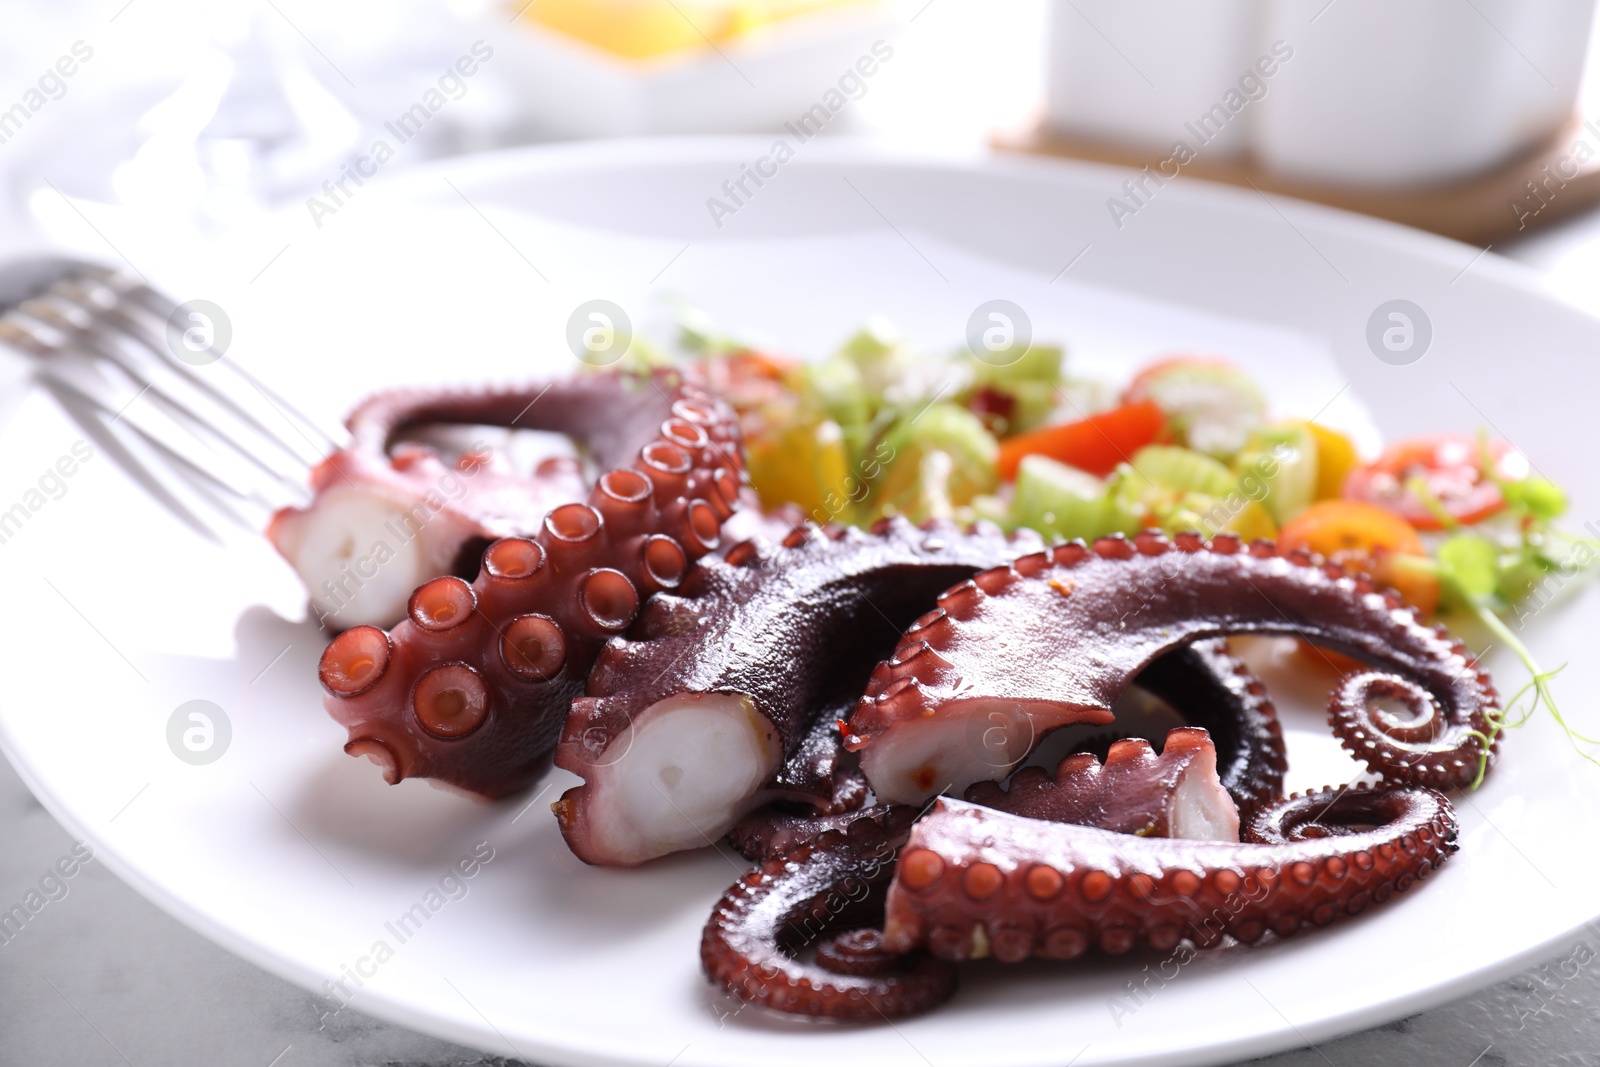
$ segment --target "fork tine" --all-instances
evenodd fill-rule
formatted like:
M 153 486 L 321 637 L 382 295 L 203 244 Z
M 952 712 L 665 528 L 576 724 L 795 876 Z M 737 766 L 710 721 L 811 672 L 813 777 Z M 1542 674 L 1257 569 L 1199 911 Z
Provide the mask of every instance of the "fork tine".
M 321 423 L 307 415 L 234 359 L 224 356 L 218 361 L 263 398 L 276 412 L 305 436 L 306 429 L 319 440 L 312 443 L 319 457 L 345 446 L 342 436 L 329 433 Z M 170 316 L 179 305 L 143 282 L 126 279 L 122 285 L 106 284 L 106 289 L 116 298 L 141 308 L 159 321 L 159 330 L 163 335 Z M 164 336 L 158 340 L 147 336 L 145 344 L 179 369 L 193 377 L 194 368 L 177 359 L 164 345 Z M 227 399 L 218 384 L 195 377 L 198 387 L 215 390 L 219 398 Z
M 143 322 L 132 312 L 138 310 L 154 317 L 157 311 L 151 306 L 161 299 L 155 291 L 141 285 L 135 295 L 148 294 L 148 299 L 122 301 L 116 290 L 111 292 L 120 299 L 107 310 L 107 317 L 136 338 L 182 378 L 220 404 L 250 418 L 264 429 L 269 420 L 249 410 L 256 405 L 257 396 L 271 409 L 272 419 L 281 419 L 309 446 L 318 459 L 342 446 L 339 441 L 314 420 L 304 414 L 224 352 L 209 366 L 222 368 L 249 387 L 245 400 L 222 386 L 220 375 L 200 373 L 201 369 L 179 359 L 166 344 L 167 317 L 163 316 L 152 323 Z M 165 301 L 174 310 L 178 305 Z
M 219 482 L 207 469 L 195 463 L 179 452 L 174 451 L 162 441 L 145 436 L 136 424 L 128 423 L 128 428 L 142 437 L 150 446 L 168 459 L 173 473 L 184 482 L 191 491 L 202 498 L 212 510 L 221 515 L 241 530 L 253 536 L 258 536 L 275 509 L 271 503 L 257 493 L 241 494 Z
M 125 422 L 172 461 L 238 499 L 255 503 L 270 510 L 271 504 L 231 454 L 211 449 L 206 440 L 194 435 L 195 426 L 171 420 L 160 414 L 138 407 L 102 375 L 102 365 L 77 358 L 75 352 L 60 352 L 36 368 L 36 376 L 52 381 L 109 415 L 109 425 Z M 284 483 L 299 496 L 305 494 L 302 483 Z M 206 449 L 206 462 L 202 462 L 193 455 L 197 447 Z M 135 388 L 135 383 L 124 383 L 126 389 Z
M 163 484 L 172 491 L 174 482 L 205 504 L 205 514 L 218 514 L 238 529 L 258 536 L 273 508 L 256 498 L 219 493 L 216 480 L 203 470 L 188 462 L 161 442 L 145 436 L 135 424 L 122 420 L 113 423 L 102 419 L 107 431 L 116 436 L 132 451 L 143 451 L 153 454 L 147 468 L 154 474 L 161 460 L 165 459 L 172 478 Z M 213 540 L 223 542 L 222 532 L 208 522 L 207 527 Z M 260 514 L 253 517 L 243 509 L 243 504 L 255 504 Z
M 118 367 L 133 381 L 144 384 L 148 397 L 164 403 L 176 421 L 187 421 L 199 426 L 215 426 L 220 421 L 215 410 L 208 412 L 204 403 L 197 404 L 194 395 L 182 396 L 183 383 L 175 383 L 169 372 L 152 373 L 151 360 L 138 361 L 104 329 L 95 329 L 100 322 L 85 310 L 74 305 L 65 310 L 44 299 L 25 301 L 12 312 L 13 316 L 25 316 L 57 332 L 62 340 L 60 347 L 81 352 Z M 261 432 L 254 435 L 279 446 L 297 464 L 292 472 L 269 462 L 261 451 L 232 434 L 214 437 L 251 463 L 282 482 L 293 486 L 303 480 L 307 462 L 299 454 L 289 450 L 272 434 Z
M 181 306 L 138 278 L 102 265 L 48 256 L 0 265 L 0 343 L 31 357 L 32 377 L 137 486 L 185 526 L 213 543 L 222 544 L 221 532 L 236 525 L 255 534 L 289 489 L 294 498 L 304 498 L 308 469 L 345 444 L 342 427 L 330 432 L 224 352 L 211 352 L 213 371 L 191 363 L 170 343 L 173 313 Z
M 145 309 L 120 302 L 117 291 L 109 286 L 92 287 L 70 279 L 52 286 L 47 295 L 63 302 L 87 319 L 80 327 L 112 336 L 141 364 L 137 374 L 161 382 L 165 391 L 174 396 L 184 395 L 183 404 L 203 421 L 231 424 L 243 423 L 269 445 L 294 460 L 297 465 L 308 465 L 324 453 L 311 441 L 314 460 L 267 424 L 275 417 L 253 407 L 215 386 L 215 375 L 196 373 L 198 369 L 182 362 L 166 347 L 165 321 L 153 324 L 142 321 L 149 313 Z
M 99 332 L 84 329 L 82 322 L 74 322 L 43 302 L 30 300 L 11 312 L 10 319 L 28 329 L 31 322 L 44 327 L 34 329 L 35 337 L 53 350 L 53 355 L 39 363 L 48 370 L 71 374 L 74 387 L 121 416 L 141 397 L 150 397 L 150 405 L 163 412 L 163 419 L 179 432 L 179 437 L 191 437 L 212 424 L 171 395 L 163 382 L 159 382 Z M 269 462 L 240 437 L 211 436 L 208 440 L 221 443 L 232 453 L 284 485 L 297 486 L 304 481 L 304 465 L 288 471 Z M 85 381 L 80 365 L 92 366 L 102 376 L 112 370 L 123 375 L 132 397 L 116 398 L 109 384 Z
M 84 433 L 94 441 L 128 476 L 172 515 L 200 536 L 220 546 L 222 542 L 218 534 L 175 494 L 153 477 L 150 464 L 140 459 L 130 447 L 101 418 L 97 407 L 89 404 L 72 391 L 49 379 L 42 379 L 40 383 Z

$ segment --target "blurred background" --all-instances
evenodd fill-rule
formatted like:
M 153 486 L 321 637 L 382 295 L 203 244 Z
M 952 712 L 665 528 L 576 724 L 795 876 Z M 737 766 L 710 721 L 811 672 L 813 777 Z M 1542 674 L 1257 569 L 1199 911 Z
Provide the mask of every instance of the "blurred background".
M 0 50 L 0 200 L 13 218 L 52 232 L 86 203 L 132 211 L 181 240 L 204 240 L 257 214 L 320 197 L 330 207 L 365 180 L 445 156 L 563 139 L 772 131 L 864 136 L 929 152 L 973 153 L 991 146 L 1087 157 L 1281 191 L 1397 219 L 1483 245 L 1584 211 L 1600 194 L 1600 124 L 1583 125 L 1597 104 L 1584 79 L 1594 0 L 1411 0 L 1007 0 L 600 0 L 11 0 Z
M 978 147 L 996 123 L 1021 121 L 1039 98 L 1042 4 L 1032 0 L 989 13 L 963 0 L 939 0 L 919 10 L 894 0 L 518 0 L 349 0 L 335 4 L 296 0 L 71 0 L 45 4 L 13 0 L 0 46 L 0 171 L 11 210 L 51 225 L 65 197 L 139 212 L 183 238 L 201 239 L 267 210 L 339 193 L 322 185 L 348 167 L 390 173 L 444 156 L 570 138 L 775 130 L 803 114 L 847 73 L 849 104 L 827 122 L 827 135 L 868 134 L 955 148 Z M 880 39 L 894 56 L 870 77 L 854 71 L 855 62 Z M 372 154 L 380 141 L 393 151 L 379 162 Z

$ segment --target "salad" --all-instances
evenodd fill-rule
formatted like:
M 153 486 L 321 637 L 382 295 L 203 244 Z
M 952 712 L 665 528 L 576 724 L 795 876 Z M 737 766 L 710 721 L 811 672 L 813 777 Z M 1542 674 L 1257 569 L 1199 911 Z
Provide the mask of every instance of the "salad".
M 1225 357 L 1182 355 L 1155 358 L 1121 383 L 1079 379 L 1061 346 L 1036 344 L 1019 351 L 934 355 L 912 349 L 882 320 L 872 320 L 819 362 L 765 353 L 718 334 L 698 312 L 689 312 L 681 325 L 681 346 L 702 362 L 742 417 L 752 482 L 766 507 L 795 504 L 814 522 L 867 525 L 888 516 L 994 522 L 1008 531 L 1026 527 L 1054 539 L 1087 539 L 1151 528 L 1274 539 L 1284 548 L 1307 550 L 1393 588 L 1426 619 L 1474 623 L 1519 657 L 1531 675 L 1493 730 L 1520 724 L 1543 704 L 1577 743 L 1600 744 L 1566 726 L 1549 688 L 1556 671 L 1542 670 L 1517 634 L 1527 619 L 1595 573 L 1600 547 L 1592 525 L 1581 536 L 1561 527 L 1567 495 L 1507 442 L 1481 431 L 1426 434 L 1389 443 L 1377 456 L 1362 456 L 1350 435 L 1313 420 L 1276 418 L 1257 383 Z M 1337 653 L 1317 651 L 1313 660 L 1347 667 Z

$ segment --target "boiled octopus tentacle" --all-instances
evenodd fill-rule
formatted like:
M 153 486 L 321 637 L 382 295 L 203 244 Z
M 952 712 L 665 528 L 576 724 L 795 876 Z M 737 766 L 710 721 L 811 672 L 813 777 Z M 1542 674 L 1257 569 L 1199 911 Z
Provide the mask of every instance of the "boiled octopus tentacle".
M 1136 676 L 1132 687 L 1161 698 L 1187 722 L 1210 733 L 1206 743 L 1218 782 L 1235 802 L 1234 824 L 1283 794 L 1283 771 L 1289 767 L 1280 724 L 1264 687 L 1245 664 L 1227 651 L 1227 642 L 1218 638 L 1168 652 Z M 809 769 L 833 769 L 835 796 L 829 803 L 795 803 L 794 797 L 749 812 L 728 833 L 728 843 L 742 856 L 755 861 L 777 856 L 827 830 L 843 829 L 853 822 L 869 790 L 859 768 L 843 763 L 842 736 L 829 719 L 820 723 L 773 784 L 778 786 L 795 776 L 795 762 Z M 968 798 L 1010 811 L 1005 805 L 975 798 L 969 791 Z M 1122 825 L 1106 825 L 1105 829 L 1123 829 Z M 994 736 L 981 738 L 992 746 Z
M 1450 788 L 1466 786 L 1496 751 L 1483 741 L 1497 700 L 1491 681 L 1460 642 L 1441 629 L 1428 628 L 1393 592 L 1379 592 L 1368 578 L 1260 540 L 1247 547 L 1227 534 L 1208 543 L 1196 533 L 1172 538 L 1149 530 L 1129 540 L 1120 536 L 1061 545 L 985 572 L 939 596 L 938 607 L 909 629 L 893 657 L 873 670 L 866 694 L 849 717 L 847 746 L 861 753 L 861 766 L 879 799 L 916 804 L 939 790 L 939 784 L 1001 777 L 964 756 L 961 738 L 978 723 L 1004 721 L 1007 737 L 1029 738 L 1068 723 L 1106 721 L 1117 698 L 1142 668 L 1163 653 L 1196 640 L 1244 632 L 1305 637 L 1380 668 L 1348 677 L 1333 692 L 1330 719 L 1343 744 L 1387 781 Z M 1404 719 L 1372 704 L 1379 697 L 1400 700 L 1412 714 Z
M 1035 766 L 1015 772 L 1004 788 L 990 780 L 973 784 L 965 794 L 968 801 L 1024 817 L 1087 826 L 1134 835 L 1222 841 L 1239 841 L 1240 813 L 1217 775 L 1217 752 L 1206 730 L 1189 726 L 1169 731 L 1159 756 L 1145 739 L 1126 739 L 1113 742 L 1103 763 L 1088 753 L 1073 753 L 1062 760 L 1053 774 Z
M 1170 730 L 1158 755 L 1146 739 L 1124 739 L 1113 742 L 1103 763 L 1090 753 L 1076 751 L 1063 759 L 1053 774 L 1040 767 L 1027 767 L 1013 774 L 1004 787 L 989 781 L 976 783 L 966 791 L 966 800 L 1023 817 L 1088 826 L 1122 833 L 1201 840 L 1239 841 L 1241 813 L 1218 775 L 1218 752 L 1206 730 L 1192 726 Z M 766 809 L 751 813 L 730 831 L 729 841 L 740 854 L 757 862 L 778 858 L 827 832 L 845 830 L 859 819 L 880 817 L 890 810 L 914 811 L 909 805 L 878 805 L 858 810 L 816 815 L 781 813 Z
M 920 1013 L 947 1000 L 957 985 L 954 968 L 920 952 L 888 954 L 880 950 L 874 925 L 881 921 L 885 889 L 893 873 L 897 849 L 905 838 L 916 809 L 900 807 L 855 820 L 846 830 L 833 830 L 751 871 L 727 891 L 715 907 L 702 935 L 702 967 L 711 981 L 741 1000 L 781 1012 L 869 1020 Z M 803 962 L 796 955 L 807 948 L 816 949 L 816 963 Z
M 1135 678 L 1130 696 L 1142 690 L 1162 699 L 1187 722 L 1208 732 L 1219 784 L 1232 797 L 1239 818 L 1246 819 L 1262 806 L 1281 797 L 1287 758 L 1281 727 L 1263 686 L 1242 662 L 1228 653 L 1225 640 L 1213 639 L 1175 650 L 1157 659 Z M 729 844 L 751 861 L 772 858 L 829 829 L 842 829 L 861 815 L 857 810 L 869 792 L 865 778 L 854 765 L 843 771 L 835 761 L 836 785 L 834 802 L 825 805 L 777 803 L 749 812 L 728 833 Z M 984 782 L 969 789 L 967 798 L 1011 811 L 1005 804 L 974 795 Z M 829 729 L 829 739 L 837 745 L 843 738 L 837 729 Z M 1012 777 L 1042 774 L 1024 769 Z M 815 735 L 805 744 L 820 745 L 823 740 Z M 1017 812 L 1038 817 L 1050 817 L 1032 812 Z
M 346 752 L 374 759 L 390 782 L 422 776 L 492 800 L 522 789 L 544 773 L 572 699 L 580 693 L 601 645 L 628 627 L 650 595 L 678 587 L 694 560 L 717 547 L 721 523 L 739 503 L 738 443 L 729 439 L 731 417 L 719 402 L 685 383 L 655 438 L 640 448 L 634 463 L 602 474 L 585 504 L 569 503 L 552 509 L 532 536 L 500 539 L 486 548 L 480 574 L 471 585 L 454 576 L 435 577 L 412 593 L 405 619 L 388 632 L 367 625 L 342 632 L 325 650 L 319 669 L 329 713 L 350 731 Z
M 1134 678 L 1133 685 L 1162 699 L 1181 715 L 1187 725 L 1205 729 L 1218 751 L 1218 777 L 1245 819 L 1260 807 L 1281 797 L 1288 760 L 1281 725 L 1264 686 L 1241 660 L 1231 654 L 1224 639 L 1203 640 L 1158 657 Z
M 725 450 L 724 464 L 735 470 L 740 464 L 734 415 L 680 375 L 660 371 L 650 376 L 596 373 L 512 386 L 473 388 L 405 388 L 379 393 L 361 403 L 347 419 L 352 443 L 320 463 L 311 474 L 312 501 L 306 508 L 284 508 L 270 521 L 267 536 L 301 576 L 319 618 L 334 631 L 360 625 L 390 626 L 404 617 L 409 593 L 428 579 L 447 574 L 469 577 L 477 573 L 483 546 L 499 537 L 534 534 L 547 514 L 560 504 L 584 499 L 590 487 L 579 462 L 570 456 L 544 459 L 532 472 L 516 469 L 504 455 L 479 441 L 454 461 L 423 444 L 399 441 L 408 430 L 445 424 L 536 429 L 567 434 L 584 447 L 598 471 L 627 466 L 641 447 L 664 438 L 688 445 L 704 436 Z M 703 417 L 687 419 L 679 407 Z
M 794 782 L 774 793 L 774 778 L 810 735 L 817 718 L 850 706 L 877 658 L 893 647 L 900 629 L 920 613 L 938 590 L 968 575 L 1039 547 L 1032 532 L 1008 538 L 992 525 L 965 531 L 948 522 L 920 528 L 897 518 L 880 523 L 871 533 L 852 528 L 797 527 L 776 550 L 751 543 L 700 561 L 676 592 L 652 598 L 629 635 L 609 642 L 595 664 L 586 695 L 574 702 L 555 756 L 557 765 L 586 779 L 563 796 L 555 808 L 567 844 L 587 863 L 633 866 L 669 852 L 703 846 L 722 836 L 746 812 L 778 795 L 795 799 Z M 813 776 L 818 807 L 832 799 L 833 781 Z
M 776 545 L 796 527 L 807 522 L 805 512 L 794 504 L 784 504 L 769 509 L 763 508 L 759 496 L 754 489 L 746 485 L 740 492 L 739 505 L 734 514 L 723 521 L 719 552 L 724 554 L 746 541 L 765 542 Z
M 825 815 L 855 810 L 865 802 L 869 791 L 864 777 L 860 772 L 855 757 L 844 749 L 837 722 L 853 702 L 841 701 L 836 707 L 821 709 L 808 731 L 794 748 L 766 788 L 776 803 L 800 806 L 812 812 Z
M 915 825 L 902 851 L 888 896 L 882 945 L 890 954 L 925 949 L 942 959 L 959 960 L 988 956 L 1011 963 L 1033 956 L 1070 961 L 1094 947 L 1113 955 L 1139 947 L 1168 952 L 1186 938 L 1201 948 L 1215 946 L 1226 935 L 1251 944 L 1270 931 L 1280 937 L 1356 915 L 1408 889 L 1456 852 L 1457 823 L 1448 800 L 1428 788 L 1407 787 L 1384 791 L 1329 790 L 1288 801 L 1257 816 L 1250 834 L 1262 843 L 1195 842 L 1130 836 L 1068 824 L 1049 824 L 945 798 Z
M 738 821 L 727 835 L 728 843 L 743 857 L 757 863 L 778 859 L 814 842 L 825 834 L 846 832 L 853 823 L 866 819 L 879 818 L 891 810 L 914 816 L 917 809 L 908 805 L 873 805 L 828 813 L 800 812 L 773 807 L 757 809 Z
M 888 850 L 903 843 L 919 812 L 909 805 L 883 805 L 796 825 L 788 841 L 781 833 L 745 842 L 763 865 L 727 892 L 705 932 L 702 955 L 708 975 L 739 997 L 781 1010 L 864 1020 L 927 1009 L 948 991 L 942 984 L 919 987 L 918 996 L 906 996 L 902 985 L 907 969 L 925 973 L 927 959 L 889 949 L 877 928 L 847 929 L 851 924 L 883 922 L 883 871 L 889 863 Z M 1170 733 L 1161 756 L 1156 756 L 1147 742 L 1127 740 L 1113 746 L 1104 769 L 1087 753 L 1068 758 L 1059 777 L 1036 787 L 1031 778 L 1020 778 L 1009 793 L 989 786 L 997 803 L 1044 818 L 1079 818 L 1088 827 L 1127 829 L 1150 835 L 1201 834 L 1214 842 L 1237 840 L 1238 818 L 1216 775 L 1216 753 L 1203 729 L 1183 728 Z M 1180 816 L 1197 790 L 1214 809 L 1212 817 L 1197 819 Z M 816 965 L 807 967 L 792 958 L 802 944 L 816 946 Z M 839 927 L 845 931 L 822 940 Z

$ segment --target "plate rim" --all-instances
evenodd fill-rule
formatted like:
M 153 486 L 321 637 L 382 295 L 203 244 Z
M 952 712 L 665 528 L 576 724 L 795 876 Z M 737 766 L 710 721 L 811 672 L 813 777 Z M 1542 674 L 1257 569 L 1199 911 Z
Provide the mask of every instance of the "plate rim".
M 405 202 L 419 196 L 422 185 L 446 177 L 465 183 L 530 172 L 559 174 L 660 163 L 728 162 L 768 142 L 758 136 L 643 137 L 529 146 L 418 164 L 372 185 L 375 196 Z M 1599 900 L 1591 917 L 1493 964 L 1454 976 L 1411 994 L 1297 1025 L 1288 1022 L 1274 1031 L 1221 1041 L 1201 1049 L 1118 1061 L 1133 1064 L 1217 1064 L 1304 1047 L 1443 1005 L 1502 981 L 1555 952 L 1564 941 L 1600 922 Z M 234 954 L 306 991 L 317 992 L 321 975 L 272 950 L 270 943 L 191 907 L 111 842 L 93 834 L 36 772 L 0 716 L 0 750 L 33 795 L 74 838 L 92 844 L 95 859 L 167 914 Z M 1102 163 L 1017 156 L 980 150 L 956 153 L 908 149 L 860 138 L 838 137 L 809 146 L 804 164 L 863 164 L 910 172 L 934 169 L 975 175 L 1013 175 L 1069 182 L 1096 174 L 1121 177 L 1137 171 Z M 1314 203 L 1275 196 L 1284 209 L 1322 228 L 1441 266 L 1452 266 L 1455 256 L 1480 252 L 1475 246 L 1389 222 Z M 422 1031 L 475 1048 L 487 1047 L 485 1032 L 438 1013 L 419 1019 L 415 1006 L 387 996 L 380 985 L 363 997 L 356 1010 L 407 1029 Z M 1582 317 L 1600 336 L 1600 317 L 1549 288 L 1539 270 L 1486 251 L 1475 262 L 1493 282 Z M 1279 212 L 1272 202 L 1240 189 L 1193 179 L 1163 197 L 1268 219 Z M 578 1045 L 553 1045 L 510 1053 L 571 1064 L 653 1064 L 656 1057 L 617 1058 Z M 1050 1059 L 1012 1061 L 1045 1065 Z M 298 210 L 286 205 L 283 216 Z

